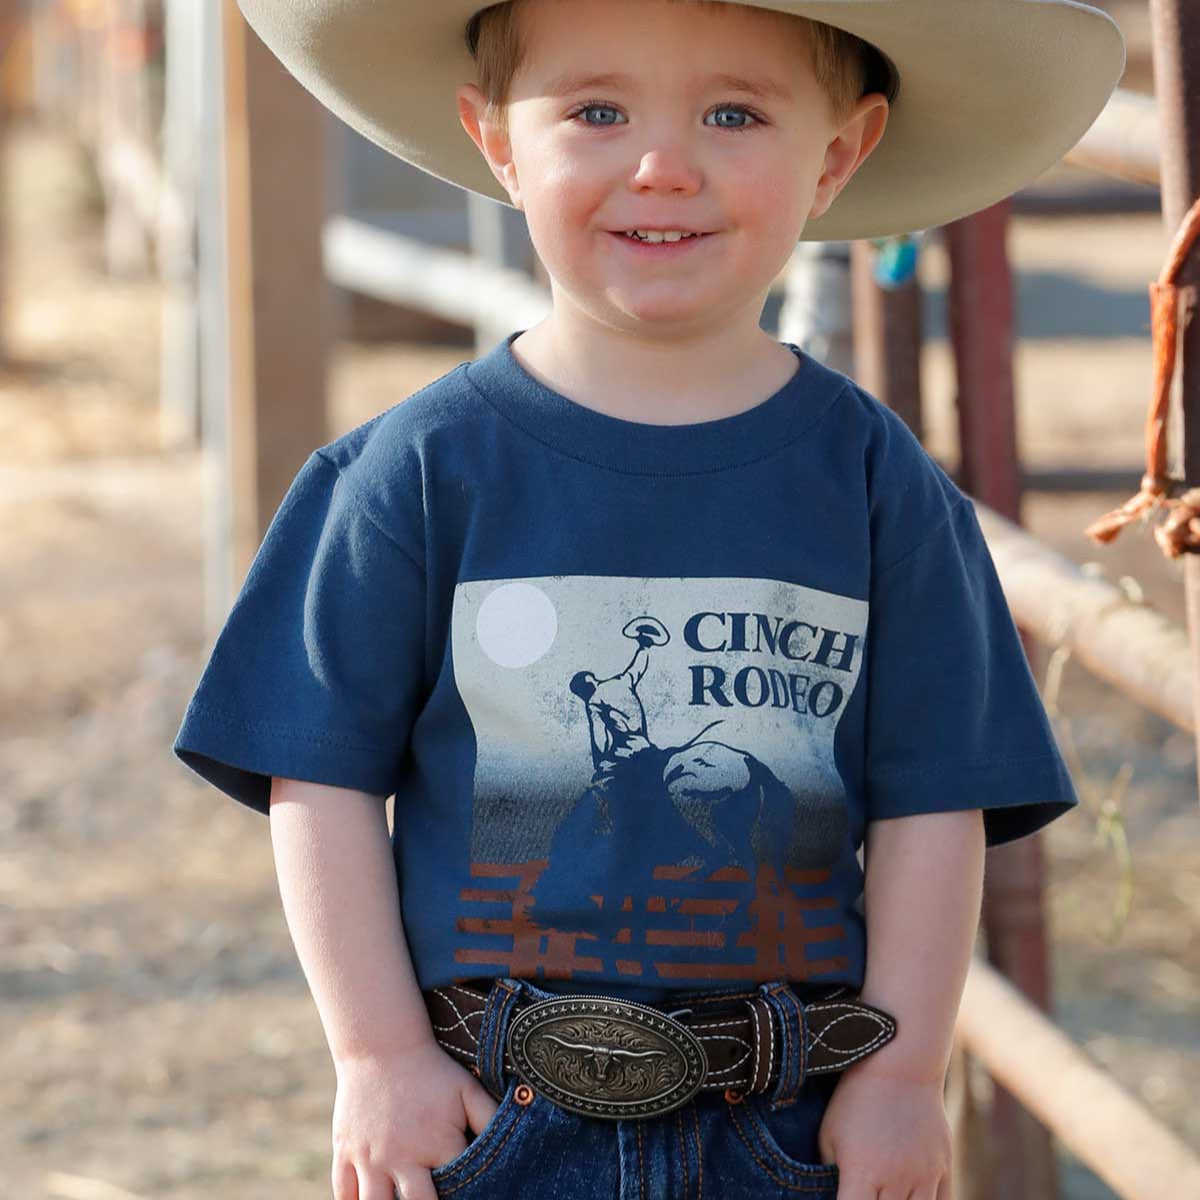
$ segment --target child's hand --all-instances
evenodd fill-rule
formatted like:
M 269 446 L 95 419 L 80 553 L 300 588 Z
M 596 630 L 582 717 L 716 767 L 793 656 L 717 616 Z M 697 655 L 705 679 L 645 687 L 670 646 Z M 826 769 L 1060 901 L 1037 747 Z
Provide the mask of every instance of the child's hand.
M 401 1055 L 344 1060 L 337 1064 L 337 1087 L 333 1118 L 333 1153 L 332 1180 L 334 1200 L 436 1200 L 437 1193 L 429 1172 L 460 1154 L 467 1146 L 466 1128 L 479 1133 L 498 1107 L 498 1103 L 469 1070 L 460 1065 L 434 1041 Z
M 835 1087 L 817 1136 L 822 1162 L 838 1164 L 838 1200 L 953 1200 L 951 1186 L 952 1136 L 945 1108 L 943 1083 L 869 1071 L 865 1060 L 845 1070 Z

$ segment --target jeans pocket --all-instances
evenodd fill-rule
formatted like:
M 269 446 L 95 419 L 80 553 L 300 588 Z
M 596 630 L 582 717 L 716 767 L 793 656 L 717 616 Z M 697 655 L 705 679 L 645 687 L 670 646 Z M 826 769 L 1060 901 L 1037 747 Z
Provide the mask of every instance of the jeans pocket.
M 740 1148 L 747 1171 L 771 1182 L 783 1193 L 832 1199 L 837 1196 L 838 1170 L 836 1164 L 820 1164 L 816 1141 L 824 1106 L 804 1103 L 800 1100 L 772 1111 L 769 1100 L 761 1094 L 746 1095 L 739 1103 L 726 1103 L 725 1108 L 736 1135 L 733 1142 Z
M 519 1103 L 514 1096 L 521 1081 L 518 1076 L 513 1075 L 498 1106 L 485 1125 L 462 1152 L 447 1162 L 431 1169 L 431 1176 L 439 1195 L 456 1194 L 466 1185 L 487 1181 L 499 1162 L 506 1157 L 513 1145 L 524 1115 L 529 1111 L 530 1105 Z

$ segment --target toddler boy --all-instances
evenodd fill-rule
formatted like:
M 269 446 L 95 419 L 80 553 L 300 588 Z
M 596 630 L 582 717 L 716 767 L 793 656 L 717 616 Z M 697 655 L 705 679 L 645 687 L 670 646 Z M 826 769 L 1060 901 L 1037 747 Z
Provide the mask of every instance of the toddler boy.
M 520 207 L 552 284 L 550 316 L 311 454 L 278 510 L 187 710 L 174 750 L 192 769 L 269 819 L 285 912 L 337 1066 L 332 1187 L 337 1200 L 540 1197 L 766 1197 L 808 1192 L 846 1200 L 948 1200 L 951 1150 L 942 1087 L 979 909 L 984 848 L 1033 833 L 1077 803 L 970 502 L 890 410 L 849 379 L 759 327 L 766 294 L 800 237 L 856 238 L 936 225 L 998 199 L 1051 165 L 1086 130 L 1120 76 L 1124 45 L 1109 17 L 1073 2 L 966 5 L 939 0 L 756 4 L 661 0 L 517 0 L 476 13 L 463 3 L 242 0 L 247 16 L 289 68 L 332 109 L 416 166 Z M 396 796 L 390 845 L 383 801 Z

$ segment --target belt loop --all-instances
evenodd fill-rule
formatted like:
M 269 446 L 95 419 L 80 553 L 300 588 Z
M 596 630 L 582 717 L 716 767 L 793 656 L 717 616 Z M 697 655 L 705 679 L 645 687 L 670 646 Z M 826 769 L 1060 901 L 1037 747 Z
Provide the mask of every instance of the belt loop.
M 751 1094 L 765 1092 L 774 1076 L 774 1072 L 780 1056 L 780 1038 L 776 1036 L 771 1006 L 759 995 L 745 1001 L 751 1013 L 753 1033 L 753 1053 L 748 1090 Z
M 480 1082 L 497 1099 L 502 1098 L 506 1090 L 504 1071 L 505 1040 L 511 1012 L 520 996 L 520 983 L 516 980 L 496 977 L 489 991 L 482 1016 L 477 1047 L 477 1063 Z
M 769 1096 L 772 1112 L 794 1102 L 807 1074 L 807 1026 L 804 1007 L 786 980 L 765 982 L 759 985 L 760 996 L 774 1014 L 779 1037 L 778 1054 L 779 1065 L 777 1080 Z

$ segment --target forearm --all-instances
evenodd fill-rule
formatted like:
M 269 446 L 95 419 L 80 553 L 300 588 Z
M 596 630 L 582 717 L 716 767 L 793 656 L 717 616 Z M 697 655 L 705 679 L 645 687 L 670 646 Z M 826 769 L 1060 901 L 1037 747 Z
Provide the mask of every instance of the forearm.
M 435 1040 L 402 929 L 396 877 L 387 828 L 385 798 L 357 791 L 292 780 L 274 779 L 270 807 L 271 837 L 284 912 L 297 954 L 315 1002 L 335 1064 L 353 1058 L 389 1056 Z
M 915 1079 L 944 1081 L 952 1048 L 954 1025 L 976 936 L 981 905 L 985 842 L 980 809 L 922 814 L 870 822 L 866 831 L 864 900 L 867 931 L 867 952 L 862 998 L 893 1015 L 899 1027 L 895 1039 L 853 1067 Z

